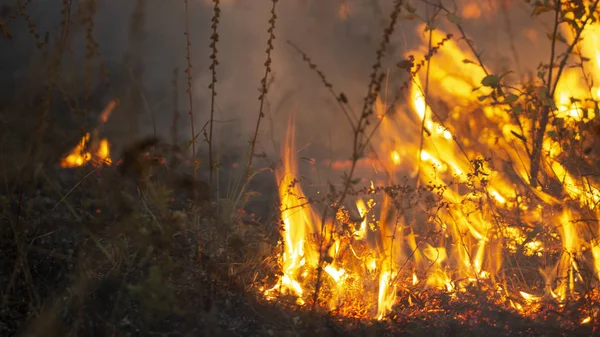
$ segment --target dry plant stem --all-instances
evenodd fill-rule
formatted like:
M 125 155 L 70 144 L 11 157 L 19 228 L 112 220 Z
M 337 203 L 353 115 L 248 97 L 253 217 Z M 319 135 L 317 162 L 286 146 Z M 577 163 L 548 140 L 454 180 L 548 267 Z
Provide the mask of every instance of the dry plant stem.
M 583 31 L 591 19 L 589 16 L 582 24 L 576 31 L 573 42 L 569 45 L 559 65 L 555 79 L 553 79 L 553 73 L 558 27 L 561 22 L 560 20 L 561 0 L 556 1 L 554 30 L 552 35 L 551 56 L 549 66 L 547 85 L 549 99 L 553 98 L 562 73 L 573 50 L 580 40 Z M 530 167 L 530 185 L 535 188 L 538 184 L 537 178 L 540 170 L 541 160 L 542 145 L 550 115 L 551 110 L 551 106 L 545 105 L 541 110 L 541 114 L 538 128 L 533 130 L 534 138 L 534 142 L 532 148 Z M 590 14 L 595 12 L 600 0 L 596 0 L 590 8 Z
M 313 70 L 316 72 L 324 86 L 328 89 L 331 95 L 335 98 L 338 105 L 344 114 L 351 126 L 353 131 L 357 130 L 356 129 L 355 120 L 354 122 L 355 117 L 351 108 L 346 106 L 345 96 L 340 95 L 338 96 L 335 92 L 331 83 L 327 79 L 322 71 L 318 68 L 316 64 L 312 62 L 311 58 L 296 45 L 292 42 L 288 40 L 287 43 L 293 48 L 301 55 L 303 60 L 307 63 L 311 70 Z
M 372 71 L 370 75 L 370 80 L 366 96 L 365 96 L 361 115 L 356 129 L 361 129 L 361 121 L 369 117 L 372 113 L 372 106 L 375 104 L 378 93 L 379 93 L 384 76 L 380 74 L 382 66 L 382 62 L 385 52 L 389 45 L 391 37 L 395 29 L 402 6 L 404 0 L 396 0 L 392 11 L 390 15 L 388 26 L 384 29 L 383 38 L 376 53 L 376 61 L 372 67 Z
M 587 87 L 589 93 L 591 98 L 593 87 L 593 80 L 591 77 L 590 79 L 591 73 L 586 73 L 584 65 L 585 60 L 584 59 L 583 53 L 580 47 L 576 45 L 576 51 L 579 58 L 579 62 L 578 66 L 581 70 L 582 76 Z
M 36 307 L 41 307 L 41 299 L 38 293 L 34 291 L 33 286 L 33 279 L 27 258 L 28 252 L 28 248 L 29 244 L 25 244 L 21 241 L 21 237 L 18 230 L 21 226 L 19 219 L 20 218 L 23 205 L 23 192 L 20 195 L 16 216 L 14 221 L 10 221 L 11 226 L 17 247 L 18 256 L 19 264 L 14 268 L 20 267 L 21 270 L 26 281 L 29 286 L 28 289 L 28 293 L 31 302 L 36 304 Z
M 36 136 L 26 154 L 23 168 L 17 181 L 21 181 L 21 175 L 26 173 L 31 166 L 33 161 L 35 161 L 34 157 L 40 153 L 38 150 L 42 148 L 44 138 L 48 123 L 51 107 L 53 91 L 58 82 L 62 58 L 62 51 L 59 39 L 55 43 L 55 47 L 51 55 L 48 54 L 50 46 L 45 43 L 41 38 L 38 29 L 33 20 L 27 11 L 30 1 L 23 2 L 22 0 L 17 0 L 16 3 L 18 10 L 15 17 L 21 17 L 27 24 L 29 33 L 34 39 L 36 47 L 44 56 L 49 57 L 48 68 L 49 76 L 45 85 L 45 90 L 42 102 L 36 114 Z M 29 172 L 34 175 L 36 174 L 33 171 Z
M 432 230 L 427 235 L 417 242 L 415 247 L 407 257 L 403 264 L 400 267 L 394 278 L 390 282 L 389 284 L 394 284 L 398 282 L 401 276 L 401 272 L 408 264 L 413 258 L 421 246 L 423 244 L 428 242 L 435 234 Z M 437 219 L 437 213 L 439 213 L 443 206 L 439 204 L 434 214 Z M 438 257 L 436 257 L 435 261 L 432 261 L 427 271 L 436 263 L 439 257 L 439 249 L 438 252 Z
M 418 155 L 417 162 L 418 170 L 415 179 L 415 186 L 419 187 L 421 169 L 420 171 L 421 153 L 423 149 L 424 143 L 425 122 L 427 115 L 427 109 L 425 109 L 421 123 L 420 134 L 420 142 Z M 389 270 L 394 270 L 392 269 L 394 245 L 399 223 L 397 216 L 392 236 L 392 240 L 390 248 Z M 427 102 L 429 83 L 429 78 L 431 61 L 431 57 L 427 57 L 427 65 L 426 70 L 424 98 Z M 428 51 L 432 50 L 433 29 L 429 29 L 428 46 Z M 439 12 L 439 8 L 432 16 L 430 20 L 432 23 Z
M 321 219 L 321 229 L 319 238 L 319 257 L 317 269 L 317 276 L 315 286 L 315 290 L 313 294 L 313 300 L 311 310 L 313 313 L 317 306 L 320 290 L 322 282 L 322 274 L 323 270 L 322 265 L 324 252 L 323 245 L 325 242 L 326 218 L 327 220 L 329 206 L 328 208 L 327 205 L 324 209 L 323 215 Z
M 264 105 L 268 91 L 268 84 L 267 86 L 268 77 L 271 71 L 271 66 L 272 60 L 271 55 L 274 48 L 273 43 L 275 39 L 274 30 L 275 32 L 275 25 L 277 16 L 275 11 L 278 0 L 272 0 L 271 16 L 269 20 L 269 27 L 267 31 L 269 35 L 267 42 L 267 47 L 266 52 L 267 58 L 265 62 L 265 70 L 263 78 L 261 80 L 261 93 L 259 97 L 260 104 L 259 111 L 253 136 L 251 140 L 251 146 L 246 170 L 245 179 L 247 181 L 251 173 L 251 167 L 261 122 L 264 116 Z
M 185 8 L 185 24 L 186 46 L 186 53 L 187 67 L 186 71 L 187 75 L 187 92 L 189 100 L 189 112 L 190 120 L 191 136 L 192 156 L 192 160 L 194 167 L 193 173 L 195 178 L 197 178 L 196 165 L 196 139 L 194 122 L 193 103 L 192 82 L 192 78 L 191 47 L 191 41 L 189 25 L 189 11 L 188 0 L 184 0 Z
M 545 105 L 542 109 L 539 124 L 539 129 L 536 130 L 534 122 L 533 129 L 534 141 L 532 149 L 530 169 L 530 185 L 533 187 L 537 187 L 537 179 L 540 163 L 543 139 L 546 127 L 549 120 L 550 106 Z M 554 26 L 552 35 L 551 50 L 549 65 L 547 84 L 549 97 L 552 97 L 551 92 L 552 78 L 554 66 L 554 61 L 556 49 L 556 42 L 560 16 L 560 11 L 561 1 L 557 0 L 556 2 Z
M 209 150 L 209 196 L 212 198 L 214 166 L 213 149 L 213 136 L 214 116 L 216 97 L 216 84 L 217 80 L 216 73 L 216 68 L 218 64 L 217 55 L 217 43 L 219 39 L 218 31 L 218 27 L 220 16 L 220 0 L 213 0 L 214 4 L 213 10 L 212 25 L 211 24 L 212 31 L 210 47 L 212 51 L 210 57 L 212 62 L 210 67 L 212 76 L 209 88 L 211 91 L 211 101 L 209 125 L 209 133 L 207 139 Z
M 548 85 L 551 90 L 549 91 L 552 96 L 555 92 L 560 78 L 566 66 L 566 64 L 573 50 L 580 41 L 581 35 L 588 24 L 590 24 L 594 17 L 587 17 L 581 26 L 576 32 L 573 42 L 569 46 L 564 55 L 559 65 L 557 74 L 556 79 L 553 84 L 549 82 Z M 590 8 L 590 13 L 594 14 L 596 11 L 600 2 L 600 0 L 596 0 Z M 562 1 L 558 0 L 559 4 Z
M 63 0 L 63 4 L 61 24 L 61 49 L 63 53 L 66 49 L 69 35 L 69 30 L 71 14 L 72 4 L 73 0 Z
M 179 117 L 179 113 L 178 94 L 179 90 L 178 85 L 179 69 L 175 68 L 173 72 L 173 83 L 172 81 L 173 87 L 173 110 L 172 127 L 171 131 L 172 135 L 172 146 L 176 146 L 179 138 L 178 129 Z
M 380 74 L 380 70 L 382 66 L 382 61 L 385 51 L 388 47 L 397 22 L 403 1 L 401 0 L 395 0 L 394 8 L 390 16 L 390 20 L 388 25 L 384 31 L 383 38 L 376 53 L 376 59 L 375 63 L 372 67 L 372 72 L 370 76 L 370 81 L 367 94 L 364 100 L 363 109 L 360 117 L 354 131 L 352 162 L 351 167 L 344 184 L 344 189 L 339 199 L 335 204 L 336 209 L 342 205 L 347 195 L 352 184 L 352 178 L 358 161 L 362 153 L 364 148 L 361 143 L 362 137 L 366 128 L 369 124 L 369 117 L 373 114 L 372 109 L 378 94 L 381 88 L 381 84 L 385 78 L 385 74 Z
M 418 187 L 419 185 L 421 170 L 421 153 L 423 149 L 424 143 L 425 124 L 427 116 L 427 109 L 426 107 L 423 113 L 423 117 L 421 122 L 419 151 L 417 154 L 418 158 L 417 159 L 417 174 L 415 180 L 415 186 Z M 429 83 L 430 68 L 431 62 L 431 57 L 428 57 L 427 60 L 424 95 L 425 102 L 427 102 Z M 428 46 L 428 50 L 432 50 L 433 29 L 429 29 Z M 432 23 L 435 18 L 440 9 L 438 9 L 431 19 Z
M 125 55 L 124 64 L 131 69 L 131 77 L 140 83 L 144 73 L 144 65 L 140 49 L 145 38 L 145 27 L 147 20 L 147 0 L 136 0 L 132 11 L 130 15 L 129 26 L 129 43 L 127 52 Z M 127 92 L 129 108 L 127 109 L 128 117 L 127 121 L 129 129 L 127 135 L 129 142 L 134 142 L 140 131 L 140 120 L 141 110 L 140 108 L 143 104 L 143 96 L 141 91 L 132 86 L 127 88 Z
M 461 35 L 461 37 L 467 44 L 469 48 L 472 52 L 476 58 L 478 64 L 482 69 L 486 75 L 490 75 L 482 60 L 479 53 L 478 54 L 473 43 L 468 37 L 464 29 L 460 23 L 454 23 Z M 454 13 L 442 5 L 441 1 L 437 3 L 434 3 L 427 0 L 420 0 L 425 3 L 433 6 L 438 8 L 448 14 L 452 14 Z
M 25 20 L 27 24 L 29 33 L 31 34 L 35 41 L 36 48 L 40 50 L 46 46 L 39 33 L 38 29 L 33 20 L 27 11 L 29 5 L 31 1 L 27 1 L 23 2 L 22 0 L 16 0 L 16 4 L 18 8 L 15 18 L 19 16 Z
M 93 83 L 93 73 L 95 56 L 99 56 L 99 46 L 95 39 L 93 34 L 94 30 L 94 16 L 97 10 L 97 1 L 88 1 L 86 5 L 84 21 L 85 21 L 86 39 L 86 55 L 84 68 L 85 76 L 84 80 L 85 98 L 88 99 L 91 95 Z M 63 18 L 61 24 L 64 28 L 64 35 L 61 39 L 61 48 L 63 53 L 67 46 L 68 40 L 68 32 L 70 9 L 71 4 L 67 1 L 63 1 Z
M 153 128 L 153 133 L 154 137 L 157 137 L 156 118 L 154 113 L 152 109 L 150 109 L 150 105 L 145 95 L 142 83 L 138 80 L 139 76 L 135 74 L 134 70 L 130 66 L 126 66 L 127 71 L 131 75 L 131 79 L 137 90 L 140 99 L 144 109 L 146 113 L 150 114 L 152 120 Z
M 428 53 L 420 63 L 416 66 L 414 70 L 408 72 L 409 78 L 400 88 L 397 92 L 391 104 L 386 103 L 386 109 L 383 115 L 384 118 L 379 118 L 375 126 L 371 128 L 371 132 L 365 137 L 362 143 L 366 146 L 368 145 L 383 121 L 386 116 L 390 115 L 394 108 L 396 103 L 400 98 L 400 93 L 404 90 L 408 89 L 409 84 L 412 83 L 416 86 L 416 81 L 414 79 L 422 68 L 423 65 L 436 54 L 439 49 L 444 45 L 444 43 L 452 38 L 452 34 L 449 34 L 438 43 L 436 47 L 430 47 Z M 426 99 L 424 91 L 419 87 L 423 96 Z M 439 118 L 432 110 L 433 115 Z M 445 127 L 443 123 L 440 124 Z
M 389 23 L 383 33 L 383 38 L 376 53 L 376 60 L 371 73 L 367 93 L 365 97 L 361 114 L 354 130 L 352 153 L 351 167 L 345 178 L 344 184 L 344 188 L 338 199 L 333 204 L 333 213 L 335 215 L 345 200 L 353 184 L 353 176 L 358 161 L 363 153 L 364 147 L 361 141 L 364 136 L 364 132 L 369 123 L 369 119 L 373 113 L 373 106 L 381 89 L 382 83 L 386 75 L 381 73 L 382 61 L 389 44 L 396 25 L 403 2 L 403 0 L 395 0 Z M 321 220 L 321 230 L 322 234 L 320 238 L 319 256 L 315 289 L 313 296 L 313 310 L 315 309 L 319 294 L 322 278 L 323 251 L 322 244 L 325 239 L 324 234 L 329 207 L 326 207 Z

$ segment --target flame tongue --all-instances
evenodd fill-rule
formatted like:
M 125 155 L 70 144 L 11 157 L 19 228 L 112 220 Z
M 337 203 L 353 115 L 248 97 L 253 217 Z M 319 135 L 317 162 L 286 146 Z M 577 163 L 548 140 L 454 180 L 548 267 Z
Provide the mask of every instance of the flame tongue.
M 377 194 L 374 182 L 365 196 L 357 197 L 355 210 L 344 209 L 321 231 L 321 219 L 300 187 L 294 143 L 294 126 L 291 118 L 283 151 L 283 167 L 277 171 L 283 228 L 282 275 L 277 285 L 265 292 L 268 299 L 276 296 L 275 291 L 291 294 L 303 305 L 314 290 L 315 274 L 321 258 L 323 292 L 330 306 L 352 312 L 351 305 L 362 305 L 354 310 L 381 320 L 389 313 L 403 287 L 428 287 L 455 295 L 469 291 L 469 285 L 477 285 L 502 296 L 502 301 L 523 315 L 531 314 L 546 300 L 562 305 L 571 297 L 579 295 L 585 285 L 597 286 L 600 275 L 600 248 L 595 239 L 600 231 L 598 220 L 576 221 L 579 212 L 595 220 L 600 192 L 587 177 L 577 177 L 573 170 L 559 161 L 564 154 L 561 145 L 547 136 L 543 145 L 545 160 L 542 170 L 550 177 L 558 177 L 564 190 L 565 201 L 540 189 L 529 189 L 529 156 L 521 138 L 522 128 L 531 129 L 530 121 L 524 118 L 519 126 L 500 106 L 483 106 L 473 91 L 486 75 L 482 69 L 467 60 L 473 58 L 452 41 L 447 41 L 431 60 L 429 88 L 423 88 L 419 79 L 415 77 L 410 93 L 410 105 L 386 116 L 387 105 L 378 98 L 375 115 L 382 118 L 380 128 L 371 140 L 375 153 L 357 165 L 382 185 L 397 185 L 396 179 L 401 173 L 417 179 L 421 188 L 406 191 L 427 196 L 419 199 L 406 192 Z M 570 127 L 594 117 L 596 111 L 584 102 L 572 100 L 572 96 L 585 96 L 586 90 L 597 98 L 600 89 L 582 86 L 580 69 L 566 69 L 554 97 L 557 106 L 556 119 Z M 592 63 L 594 82 L 600 82 L 600 24 L 586 30 L 582 50 L 596 57 Z M 435 99 L 447 103 L 448 114 L 443 118 L 436 113 L 426 91 L 435 94 Z M 540 265 L 536 268 L 520 268 L 518 259 L 524 257 Z M 412 54 L 418 59 L 427 56 L 427 47 Z M 446 36 L 440 32 L 434 31 L 434 44 Z M 333 163 L 330 167 L 348 168 L 347 163 Z M 360 221 L 351 220 L 350 211 L 358 214 Z M 582 325 L 590 321 L 590 315 L 581 318 Z M 335 230 L 343 224 L 350 229 Z M 328 247 L 321 255 L 320 247 Z
M 322 263 L 324 275 L 328 277 L 327 282 L 333 283 L 329 290 L 331 295 L 329 303 L 330 307 L 334 308 L 344 303 L 344 298 L 349 289 L 355 287 L 356 283 L 350 282 L 349 277 L 354 281 L 363 282 L 355 277 L 362 274 L 377 272 L 379 281 L 379 290 L 376 294 L 377 298 L 377 310 L 376 317 L 381 320 L 395 302 L 395 287 L 392 281 L 396 274 L 393 269 L 394 264 L 384 259 L 380 261 L 380 270 L 378 271 L 377 261 L 372 259 L 367 263 L 352 266 L 352 275 L 342 266 L 338 264 L 337 260 L 340 256 L 342 248 L 341 239 L 336 233 L 331 233 L 329 220 L 325 225 L 324 234 L 328 241 L 320 244 L 318 234 L 321 220 L 302 190 L 298 178 L 298 169 L 295 157 L 294 136 L 295 138 L 294 119 L 291 117 L 283 150 L 283 164 L 281 169 L 276 171 L 276 176 L 279 183 L 279 190 L 281 206 L 281 215 L 283 222 L 283 238 L 284 252 L 282 258 L 282 275 L 278 283 L 272 288 L 265 291 L 266 298 L 273 298 L 278 292 L 290 294 L 296 296 L 298 304 L 305 304 L 307 295 L 304 286 L 309 274 L 319 266 L 319 247 L 329 247 L 326 253 L 329 258 L 324 258 Z M 363 219 L 352 235 L 355 240 L 367 245 L 367 218 L 369 209 L 373 208 L 373 201 L 369 200 L 368 206 L 363 201 L 358 201 L 360 215 Z M 393 246 L 390 240 L 388 230 L 383 230 L 381 234 L 382 249 L 380 253 L 384 256 L 387 248 Z M 352 242 L 343 248 L 352 252 L 354 257 L 365 260 L 354 251 Z
M 278 291 L 285 293 L 291 293 L 297 296 L 299 304 L 304 304 L 304 290 L 298 280 L 303 268 L 308 266 L 315 267 L 319 259 L 318 252 L 312 249 L 308 241 L 316 231 L 317 218 L 314 214 L 299 184 L 297 170 L 294 141 L 295 134 L 293 126 L 294 119 L 290 118 L 283 154 L 283 167 L 276 171 L 276 177 L 279 184 L 279 191 L 281 206 L 281 215 L 284 226 L 283 233 L 283 243 L 284 247 L 282 271 L 283 275 L 277 285 L 266 292 L 267 296 Z

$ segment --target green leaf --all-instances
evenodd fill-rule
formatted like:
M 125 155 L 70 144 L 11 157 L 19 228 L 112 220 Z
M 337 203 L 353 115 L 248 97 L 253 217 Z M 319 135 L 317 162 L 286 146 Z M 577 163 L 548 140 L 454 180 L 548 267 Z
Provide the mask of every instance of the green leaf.
M 494 87 L 498 86 L 500 78 L 496 75 L 491 74 L 484 77 L 481 82 L 482 85 L 488 87 Z
M 558 133 L 554 130 L 551 130 L 547 131 L 548 138 L 549 137 L 553 139 L 556 139 L 558 137 Z
M 518 100 L 518 96 L 514 94 L 509 93 L 509 94 L 505 96 L 504 102 L 508 104 L 511 104 Z
M 503 73 L 500 75 L 500 79 L 501 79 L 507 76 L 508 75 L 514 73 L 512 72 L 514 71 L 510 70 L 508 71 L 507 71 Z
M 539 79 L 540 79 L 544 80 L 546 76 L 546 72 L 544 71 L 538 71 L 537 75 Z
M 512 134 L 516 137 L 520 139 L 524 142 L 527 143 L 527 139 L 524 136 L 513 131 L 511 131 L 511 135 Z
M 513 112 L 516 114 L 521 114 L 519 113 L 523 112 L 523 108 L 519 105 L 520 106 L 514 106 L 513 108 Z
M 567 43 L 567 41 L 565 37 L 559 32 L 558 31 L 555 37 L 550 33 L 545 34 L 550 41 L 554 40 L 557 41 L 564 43 Z

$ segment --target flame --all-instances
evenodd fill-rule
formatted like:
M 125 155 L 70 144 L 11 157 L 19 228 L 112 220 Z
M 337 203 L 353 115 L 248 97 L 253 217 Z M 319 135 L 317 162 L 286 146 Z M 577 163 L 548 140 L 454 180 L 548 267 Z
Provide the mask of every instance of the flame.
M 95 135 L 98 133 L 96 129 L 92 135 L 88 132 L 83 136 L 73 150 L 60 161 L 61 168 L 69 168 L 80 167 L 90 163 L 95 166 L 108 165 L 112 165 L 112 160 L 110 157 L 110 144 L 107 139 L 103 138 L 97 141 Z M 107 122 L 118 103 L 116 100 L 111 100 L 100 114 L 98 121 L 98 128 Z
M 313 213 L 306 197 L 299 185 L 295 155 L 293 119 L 291 117 L 285 144 L 283 156 L 284 160 L 282 169 L 276 172 L 276 176 L 279 183 L 279 191 L 281 203 L 281 215 L 284 225 L 284 243 L 285 251 L 283 255 L 282 278 L 276 286 L 265 292 L 269 296 L 277 291 L 290 292 L 296 295 L 298 304 L 304 304 L 304 291 L 299 281 L 299 275 L 305 265 L 316 266 L 318 262 L 318 252 L 311 249 L 308 243 L 309 237 L 316 232 L 316 226 L 318 219 Z
M 390 286 L 391 281 L 394 276 L 392 272 L 388 270 L 383 270 L 381 274 L 379 284 L 378 305 L 378 309 L 376 317 L 378 320 L 382 320 L 385 316 L 387 312 L 391 310 L 393 305 L 395 302 L 395 293 L 396 285 Z
M 90 133 L 86 133 L 75 148 L 65 157 L 60 162 L 61 167 L 66 168 L 71 168 L 83 166 L 90 162 L 95 166 L 104 165 L 109 165 L 113 162 L 110 156 L 110 145 L 107 139 L 101 139 L 96 145 L 92 142 L 90 147 Z M 91 149 L 87 150 L 89 146 Z
M 523 138 L 531 137 L 522 130 L 532 130 L 531 120 L 523 119 L 517 123 L 502 107 L 482 103 L 478 96 L 490 94 L 491 88 L 479 88 L 486 72 L 473 62 L 474 56 L 450 39 L 431 59 L 428 82 L 418 76 L 412 79 L 407 104 L 388 115 L 386 102 L 378 97 L 373 114 L 379 118 L 380 125 L 371 142 L 373 152 L 357 164 L 361 173 L 373 179 L 363 195 L 349 201 L 350 209 L 344 204 L 334 219 L 328 219 L 311 204 L 300 187 L 294 140 L 295 132 L 291 118 L 283 150 L 283 165 L 277 172 L 283 229 L 282 276 L 274 287 L 265 292 L 267 298 L 276 298 L 276 291 L 295 296 L 301 305 L 309 299 L 307 289 L 312 293 L 320 289 L 314 285 L 319 282 L 331 308 L 349 308 L 349 300 L 361 303 L 370 317 L 383 321 L 393 309 L 399 293 L 408 287 L 435 289 L 455 297 L 475 286 L 485 285 L 501 296 L 504 304 L 523 315 L 529 315 L 547 301 L 563 304 L 571 297 L 579 296 L 585 282 L 597 287 L 600 279 L 600 244 L 595 239 L 600 231 L 598 220 L 580 220 L 583 213 L 591 219 L 597 218 L 600 193 L 593 180 L 562 161 L 567 151 L 551 134 L 560 131 L 556 125 L 549 125 L 550 134 L 542 143 L 543 160 L 541 170 L 560 187 L 561 193 L 530 187 L 530 157 Z M 600 87 L 587 88 L 582 80 L 580 69 L 568 68 L 559 82 L 554 96 L 555 118 L 569 128 L 595 117 L 595 107 L 581 97 L 600 97 Z M 595 56 L 589 66 L 595 83 L 600 83 L 600 24 L 595 24 L 585 31 L 582 52 Z M 524 257 L 539 262 L 539 269 L 535 270 L 539 285 L 528 285 L 528 276 L 506 276 L 515 259 Z M 413 201 L 411 196 L 377 192 L 375 186 L 397 186 L 401 176 L 411 182 L 409 190 L 428 195 L 424 200 Z M 485 10 L 473 2 L 463 16 L 480 17 Z M 426 59 L 428 41 L 423 40 L 422 47 L 409 53 L 417 59 Z M 347 171 L 352 162 L 329 162 L 334 170 Z M 436 29 L 433 33 L 434 44 L 447 35 Z M 583 272 L 590 265 L 596 279 Z M 325 281 L 314 277 L 321 270 Z M 409 305 L 416 298 L 409 295 Z M 592 320 L 587 316 L 581 324 Z
M 368 212 L 367 206 L 366 205 L 362 199 L 357 199 L 356 204 L 357 208 L 362 219 L 360 226 L 360 227 L 354 234 L 358 240 L 362 240 L 366 238 L 367 222 L 368 222 L 366 217 Z
M 540 300 L 541 298 L 538 296 L 532 295 L 522 291 L 518 293 L 529 303 L 536 302 Z

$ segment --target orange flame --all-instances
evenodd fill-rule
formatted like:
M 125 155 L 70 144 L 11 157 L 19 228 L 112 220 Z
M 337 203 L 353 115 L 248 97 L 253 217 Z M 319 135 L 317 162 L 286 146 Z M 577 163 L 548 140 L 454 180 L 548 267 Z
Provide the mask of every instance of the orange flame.
M 594 238 L 600 233 L 599 221 L 588 221 L 584 230 L 577 222 L 576 213 L 597 214 L 600 192 L 587 177 L 582 177 L 560 160 L 564 150 L 552 137 L 545 137 L 543 144 L 544 161 L 541 169 L 549 176 L 558 179 L 564 191 L 564 198 L 541 189 L 529 189 L 529 159 L 522 129 L 532 129 L 525 118 L 519 126 L 500 106 L 482 104 L 477 95 L 491 93 L 488 87 L 474 93 L 486 74 L 478 65 L 462 61 L 474 58 L 454 41 L 447 41 L 431 60 L 428 82 L 416 77 L 410 89 L 408 106 L 399 106 L 394 114 L 386 115 L 387 105 L 378 98 L 374 112 L 382 121 L 372 140 L 373 152 L 357 166 L 363 169 L 377 168 L 371 173 L 378 185 L 394 185 L 402 174 L 414 180 L 417 189 L 431 192 L 435 207 L 426 209 L 424 201 L 413 205 L 405 212 L 391 194 L 376 195 L 373 182 L 364 198 L 357 197 L 352 212 L 358 213 L 360 220 L 351 220 L 345 207 L 338 218 L 329 221 L 321 232 L 322 218 L 308 201 L 300 186 L 295 152 L 293 120 L 289 124 L 283 152 L 283 166 L 277 173 L 284 226 L 283 239 L 282 275 L 277 285 L 266 292 L 267 298 L 274 298 L 277 291 L 294 295 L 302 305 L 307 299 L 306 289 L 314 280 L 310 274 L 320 266 L 332 285 L 327 290 L 330 307 L 343 306 L 346 298 L 361 299 L 372 318 L 384 319 L 396 303 L 396 294 L 405 285 L 435 288 L 453 295 L 467 290 L 469 284 L 486 284 L 504 296 L 505 303 L 524 316 L 538 307 L 542 301 L 550 300 L 561 303 L 578 294 L 583 283 L 599 284 L 582 271 L 585 263 L 590 264 L 595 278 L 600 279 L 600 246 Z M 569 125 L 590 120 L 595 116 L 594 106 L 572 98 L 590 95 L 598 99 L 600 87 L 586 88 L 577 69 L 567 69 L 558 85 L 554 100 L 557 118 Z M 506 274 L 499 272 L 510 262 L 511 254 L 520 254 L 539 261 L 544 267 L 535 272 L 545 285 L 526 287 L 527 282 L 508 282 Z M 584 34 L 583 51 L 595 57 L 591 65 L 595 84 L 600 82 L 600 25 L 594 23 Z M 338 222 L 349 224 L 348 237 L 340 237 L 333 229 Z M 518 219 L 508 224 L 500 223 L 499 213 L 518 214 Z M 426 40 L 423 47 L 410 53 L 417 59 L 424 59 L 428 52 Z M 346 162 L 334 162 L 329 166 L 342 171 L 351 166 Z M 437 30 L 433 32 L 433 42 L 441 41 L 446 35 Z M 537 236 L 541 232 L 551 233 L 545 240 Z M 535 202 L 523 200 L 525 195 L 531 195 Z M 469 15 L 480 16 L 473 6 Z M 582 324 L 590 322 L 592 318 L 582 318 Z M 314 243 L 314 239 L 325 241 L 323 245 Z M 440 110 L 449 110 L 443 117 Z M 575 201 L 579 208 L 570 206 Z
M 295 155 L 293 119 L 290 119 L 283 155 L 284 160 L 282 169 L 276 172 L 276 176 L 279 183 L 279 192 L 281 200 L 281 215 L 284 225 L 284 249 L 282 271 L 283 275 L 279 283 L 273 288 L 266 291 L 267 295 L 273 294 L 277 291 L 292 293 L 297 296 L 299 305 L 305 303 L 303 297 L 304 291 L 299 281 L 299 274 L 305 265 L 316 266 L 318 262 L 318 253 L 309 248 L 308 239 L 316 230 L 317 218 L 313 213 L 303 192 L 299 185 Z
M 113 162 L 110 156 L 110 143 L 105 139 L 101 139 L 96 146 L 91 146 L 92 150 L 87 150 L 88 146 L 90 143 L 90 133 L 86 133 L 75 148 L 65 157 L 60 162 L 61 167 L 68 168 L 80 167 L 85 165 L 90 162 L 95 166 L 102 165 L 109 165 Z
M 101 139 L 98 141 L 87 132 L 81 139 L 72 151 L 60 161 L 61 167 L 68 168 L 81 167 L 91 162 L 95 166 L 108 165 L 112 165 L 112 160 L 110 157 L 110 144 L 107 139 Z M 110 116 L 117 105 L 117 101 L 112 99 L 101 113 L 98 120 L 100 126 L 107 122 Z M 94 131 L 94 136 L 98 131 Z

